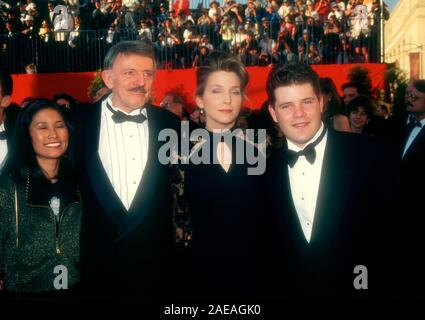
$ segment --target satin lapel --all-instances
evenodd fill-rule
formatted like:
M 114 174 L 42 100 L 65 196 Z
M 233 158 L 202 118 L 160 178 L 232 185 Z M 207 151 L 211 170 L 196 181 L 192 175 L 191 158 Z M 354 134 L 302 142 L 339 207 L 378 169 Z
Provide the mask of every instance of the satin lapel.
M 101 118 L 101 104 L 99 103 L 92 107 L 94 111 L 89 113 L 86 120 L 87 124 L 85 135 L 85 149 L 87 173 L 91 187 L 94 191 L 100 204 L 104 210 L 117 225 L 122 225 L 124 221 L 126 208 L 125 208 L 115 192 L 104 168 L 98 153 Z
M 149 133 L 149 142 L 148 159 L 140 182 L 133 201 L 131 205 L 127 219 L 120 232 L 120 239 L 124 237 L 132 231 L 146 218 L 155 211 L 155 207 L 158 203 L 154 200 L 159 194 L 158 187 L 161 181 L 164 177 L 165 168 L 162 168 L 158 160 L 158 153 L 159 147 L 158 136 L 160 128 L 161 119 L 159 118 L 154 106 L 147 106 L 147 113 Z
M 350 168 L 350 160 L 346 151 L 349 147 L 339 134 L 329 129 L 326 145 L 324 158 L 322 168 L 313 226 L 310 244 L 314 246 L 318 244 L 317 248 L 326 248 L 335 240 L 333 236 L 337 230 L 341 219 L 349 190 L 350 183 L 353 178 L 353 168 Z
M 405 160 L 409 158 L 413 155 L 414 155 L 418 148 L 424 148 L 425 146 L 425 128 L 422 128 L 412 143 L 407 150 L 405 155 L 403 158 L 403 160 Z

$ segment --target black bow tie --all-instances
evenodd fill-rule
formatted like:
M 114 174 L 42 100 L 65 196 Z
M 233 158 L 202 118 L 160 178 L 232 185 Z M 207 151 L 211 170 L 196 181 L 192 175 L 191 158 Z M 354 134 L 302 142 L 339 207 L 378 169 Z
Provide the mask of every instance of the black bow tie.
M 305 156 L 306 160 L 310 163 L 313 164 L 316 158 L 316 153 L 315 148 L 320 142 L 323 138 L 326 132 L 326 129 L 323 129 L 323 130 L 319 137 L 313 142 L 307 145 L 304 149 L 297 152 L 292 150 L 287 149 L 286 151 L 287 161 L 288 165 L 292 168 L 295 164 L 300 156 Z
M 141 124 L 142 123 L 147 119 L 145 115 L 140 112 L 140 114 L 136 115 L 128 115 L 120 111 L 118 111 L 114 110 L 107 102 L 107 107 L 112 113 L 113 114 L 111 118 L 114 122 L 119 124 L 128 121 L 137 123 Z
M 6 140 L 7 139 L 7 135 L 5 131 L 1 131 L 0 134 L 0 140 Z
M 417 127 L 421 128 L 422 126 L 421 122 L 418 121 L 414 118 L 416 117 L 411 117 L 410 116 L 409 121 L 407 125 L 407 128 L 410 129 L 409 131 L 413 130 L 416 126 Z

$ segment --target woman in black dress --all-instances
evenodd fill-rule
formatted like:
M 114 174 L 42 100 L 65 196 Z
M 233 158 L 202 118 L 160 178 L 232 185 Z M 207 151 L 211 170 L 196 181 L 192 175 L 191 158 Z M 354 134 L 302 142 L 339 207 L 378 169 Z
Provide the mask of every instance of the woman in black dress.
M 190 240 L 187 248 L 190 253 L 190 274 L 192 295 L 199 298 L 240 298 L 254 295 L 257 287 L 257 248 L 258 180 L 262 173 L 260 167 L 265 158 L 250 140 L 250 135 L 235 126 L 244 98 L 244 90 L 248 82 L 248 74 L 241 62 L 236 58 L 220 52 L 213 52 L 208 58 L 206 63 L 197 70 L 197 79 L 196 102 L 206 118 L 205 128 L 191 134 L 194 141 L 187 165 L 182 165 L 178 175 L 181 179 L 176 188 L 175 199 L 175 210 L 176 223 L 190 232 Z M 247 153 L 255 150 L 258 163 L 252 164 Z M 190 221 L 182 219 L 186 215 Z M 247 169 L 258 168 L 252 172 Z

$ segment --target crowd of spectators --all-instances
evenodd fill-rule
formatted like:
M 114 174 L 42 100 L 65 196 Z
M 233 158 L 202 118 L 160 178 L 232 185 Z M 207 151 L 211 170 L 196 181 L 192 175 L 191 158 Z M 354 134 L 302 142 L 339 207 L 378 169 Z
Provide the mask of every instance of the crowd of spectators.
M 7 63 L 16 72 L 25 72 L 25 65 L 33 64 L 39 72 L 60 71 L 92 71 L 100 68 L 99 64 L 108 48 L 118 41 L 137 39 L 151 43 L 156 50 L 159 68 L 184 68 L 195 67 L 201 64 L 210 51 L 217 49 L 236 53 L 247 66 L 258 65 L 262 66 L 296 60 L 310 64 L 339 63 L 379 62 L 379 43 L 381 8 L 379 0 L 248 0 L 243 4 L 232 0 L 208 1 L 200 2 L 196 9 L 190 9 L 188 0 L 176 0 L 171 6 L 162 0 L 62 0 L 51 2 L 40 0 L 0 0 L 0 29 L 1 63 Z M 387 18 L 387 8 L 381 11 Z

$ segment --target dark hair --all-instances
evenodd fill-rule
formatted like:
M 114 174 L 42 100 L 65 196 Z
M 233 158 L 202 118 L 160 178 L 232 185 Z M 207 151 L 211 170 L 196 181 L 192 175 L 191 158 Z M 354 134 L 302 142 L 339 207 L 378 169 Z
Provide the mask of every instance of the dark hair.
M 164 94 L 164 98 L 166 96 L 171 96 L 173 98 L 173 102 L 175 103 L 179 103 L 183 105 L 183 108 L 185 104 L 186 104 L 183 98 L 180 94 L 173 91 L 169 91 Z
M 74 130 L 69 121 L 67 110 L 63 107 L 48 99 L 35 99 L 28 104 L 25 108 L 20 111 L 17 119 L 12 142 L 13 148 L 10 150 L 5 167 L 5 171 L 11 174 L 13 178 L 17 180 L 26 179 L 26 169 L 29 169 L 30 174 L 35 177 L 40 177 L 44 176 L 37 161 L 34 149 L 32 143 L 29 128 L 35 115 L 41 110 L 50 109 L 57 111 L 62 117 L 69 133 L 68 147 L 60 162 L 58 177 L 65 175 L 75 177 L 76 167 L 76 156 L 75 135 Z
M 7 69 L 3 68 L 0 68 L 0 88 L 1 92 L 0 92 L 2 96 L 11 96 L 13 92 L 13 81 L 10 73 Z
M 153 47 L 141 41 L 121 41 L 109 49 L 105 57 L 104 62 L 104 69 L 106 70 L 112 68 L 114 63 L 116 59 L 120 54 L 125 55 L 129 55 L 133 54 L 138 55 L 145 57 L 151 58 L 155 62 L 155 56 Z
M 382 111 L 386 113 L 390 112 L 389 111 L 388 107 L 384 104 L 381 104 L 379 107 L 381 110 Z
M 57 103 L 58 100 L 63 99 L 68 101 L 69 103 L 69 107 L 75 106 L 75 105 L 79 103 L 79 101 L 70 95 L 69 95 L 65 93 L 58 93 L 53 96 L 53 101 Z
M 233 72 L 238 76 L 241 81 L 241 88 L 243 93 L 245 88 L 249 81 L 249 75 L 244 66 L 236 57 L 224 52 L 218 51 L 214 51 L 209 54 L 204 63 L 198 68 L 196 73 L 197 83 L 196 96 L 202 96 L 205 90 L 206 85 L 208 77 L 213 73 L 219 71 Z
M 348 83 L 344 83 L 341 87 L 341 90 L 345 90 L 347 88 L 353 87 L 351 88 L 356 88 L 360 95 L 360 89 L 361 87 L 359 83 L 353 82 L 346 82 Z
M 371 118 L 373 114 L 373 108 L 371 102 L 369 98 L 365 96 L 358 96 L 354 98 L 348 103 L 348 112 L 349 114 L 354 111 L 358 110 L 359 107 L 363 107 L 365 111 L 369 118 Z
M 415 80 L 413 83 L 413 87 L 420 92 L 425 93 L 425 80 Z
M 336 86 L 334 82 L 331 78 L 327 77 L 319 78 L 321 94 L 326 94 L 326 95 L 330 94 L 332 97 L 328 104 L 327 108 L 325 111 L 325 113 L 331 116 L 339 114 L 343 114 L 344 115 L 346 114 L 344 106 L 342 103 L 341 99 L 338 94 Z
M 268 96 L 268 100 L 270 105 L 274 105 L 276 99 L 275 96 L 275 89 L 292 85 L 311 84 L 316 95 L 319 96 L 320 92 L 319 76 L 311 67 L 305 64 L 297 62 L 293 62 L 283 65 L 278 65 L 271 70 L 268 77 L 266 85 L 266 89 Z
M 36 98 L 29 96 L 25 97 L 21 102 L 21 107 L 23 108 L 30 103 L 36 99 Z

